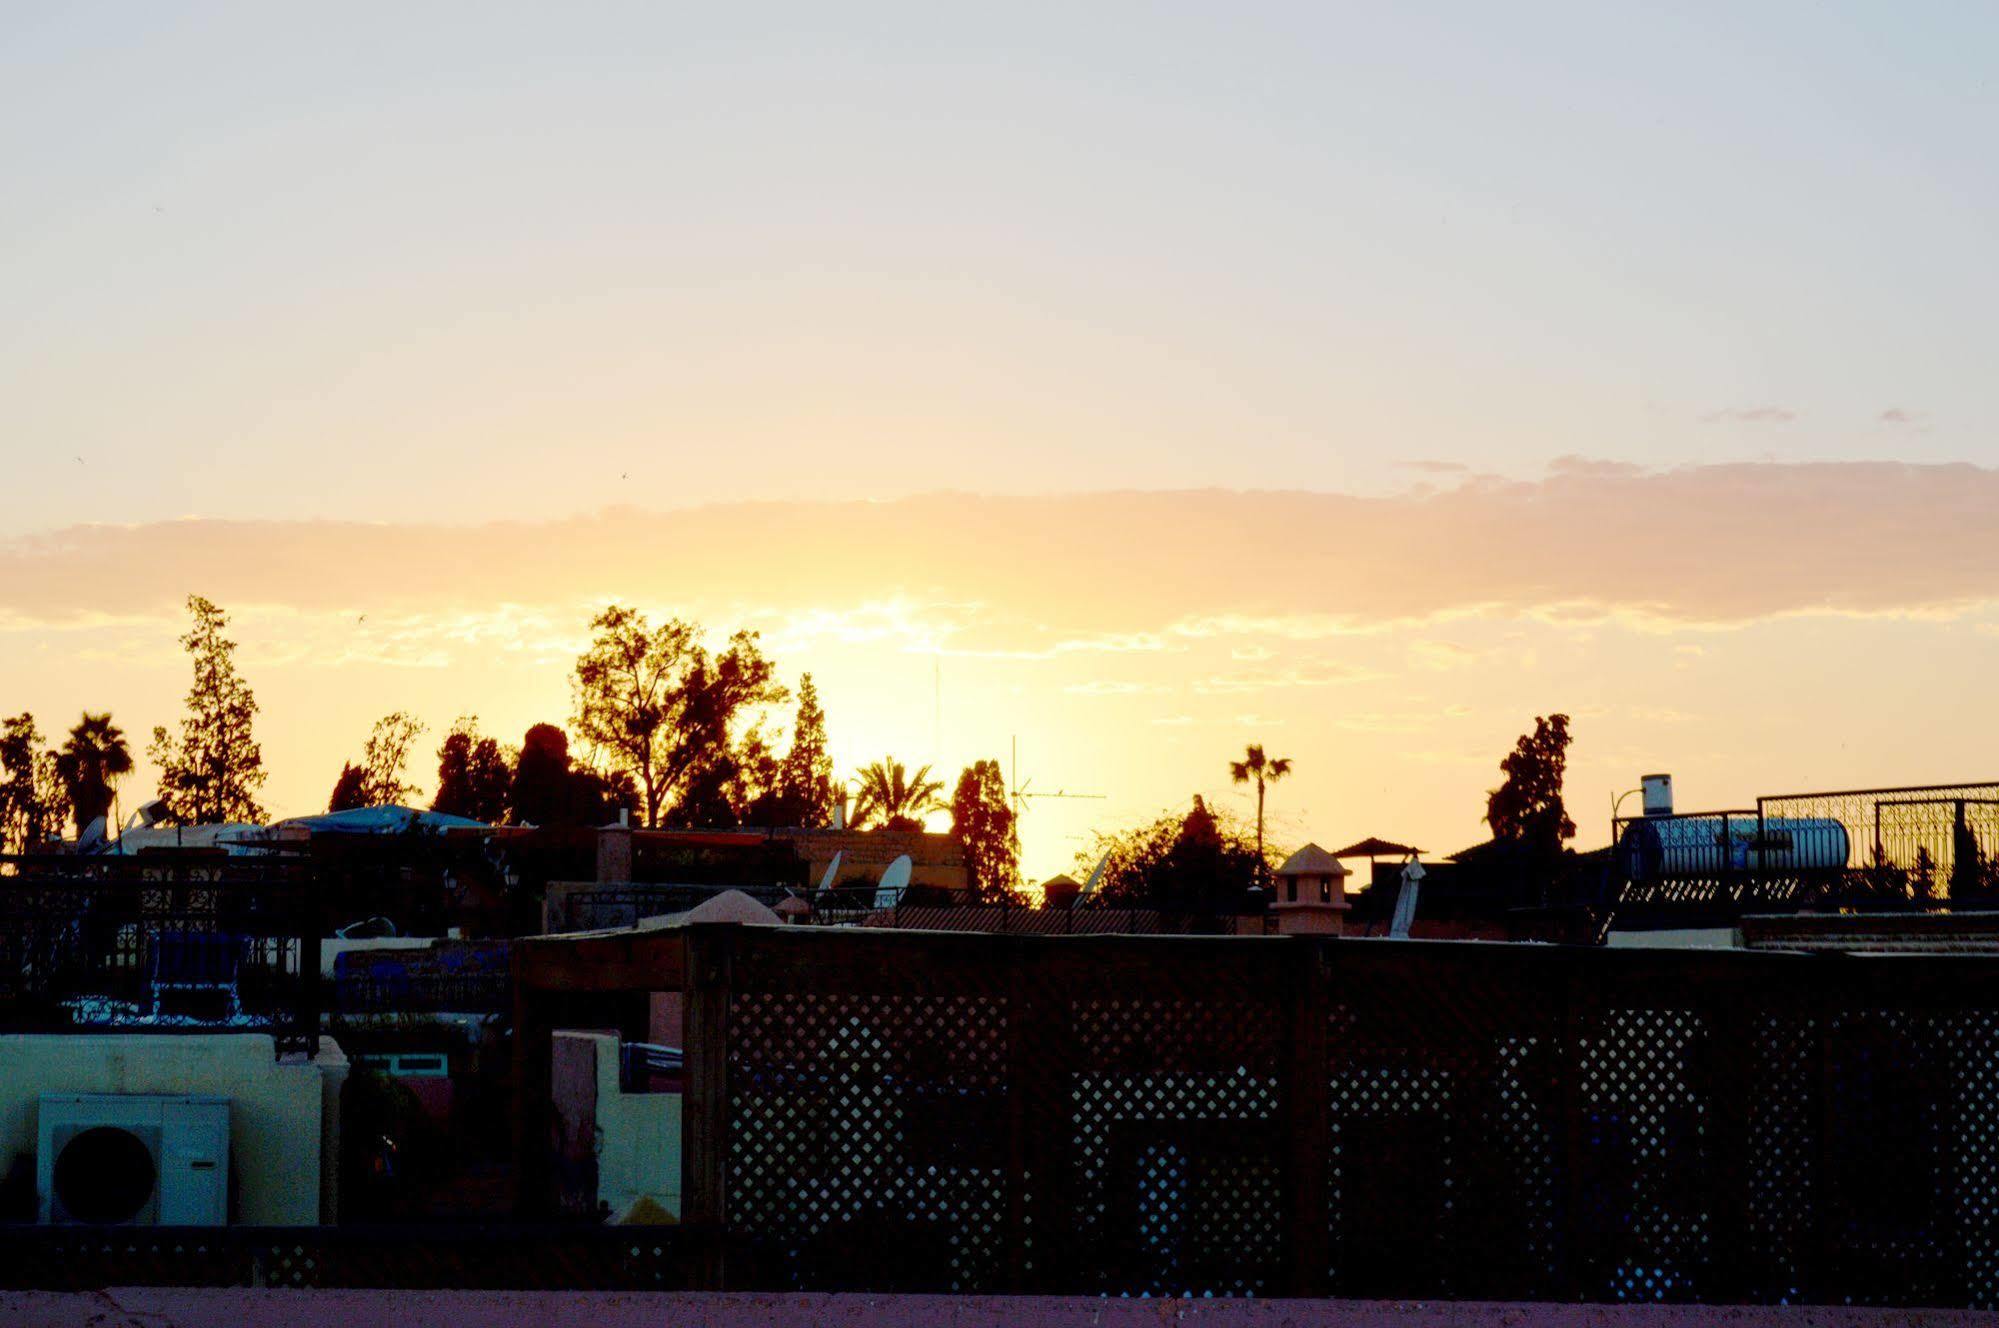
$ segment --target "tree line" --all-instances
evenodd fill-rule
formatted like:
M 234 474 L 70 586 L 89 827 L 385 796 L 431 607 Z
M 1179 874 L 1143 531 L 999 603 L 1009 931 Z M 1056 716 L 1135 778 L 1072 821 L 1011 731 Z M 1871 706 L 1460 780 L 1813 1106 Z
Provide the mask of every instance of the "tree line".
M 591 620 L 589 641 L 572 672 L 573 711 L 568 724 L 536 723 L 513 745 L 481 731 L 476 715 L 457 718 L 437 748 L 433 810 L 492 823 L 550 826 L 602 825 L 624 815 L 653 828 L 828 827 L 845 784 L 835 780 L 823 704 L 809 672 L 788 689 L 752 631 L 737 632 L 713 650 L 701 625 L 673 617 L 654 624 L 636 609 L 612 604 Z M 157 794 L 172 821 L 186 825 L 262 822 L 266 771 L 255 732 L 259 703 L 239 670 L 226 612 L 201 595 L 188 596 L 189 630 L 179 639 L 193 673 L 178 729 L 155 727 L 147 753 L 159 769 Z M 78 834 L 114 809 L 118 780 L 134 768 L 129 742 L 107 714 L 84 714 L 59 747 L 49 747 L 32 715 L 23 713 L 0 724 L 0 852 L 30 850 L 74 825 Z M 1017 827 L 996 760 L 966 766 L 949 798 L 927 765 L 912 771 L 891 756 L 856 771 L 851 827 L 920 830 L 931 813 L 949 810 L 976 895 L 995 896 L 1019 886 Z M 408 711 L 395 711 L 376 721 L 357 759 L 344 761 L 328 798 L 329 812 L 404 803 L 418 792 L 409 775 L 427 726 Z M 793 703 L 790 733 L 781 736 L 768 728 L 771 708 Z
M 627 816 L 648 828 L 829 827 L 845 783 L 835 781 L 823 705 L 809 672 L 787 689 L 754 632 L 740 631 L 712 650 L 700 625 L 673 617 L 654 624 L 636 609 L 612 604 L 591 619 L 589 643 L 573 667 L 570 726 L 537 722 L 516 746 L 481 731 L 476 715 L 458 717 L 437 748 L 433 810 L 495 824 L 589 827 Z M 237 666 L 226 612 L 200 595 L 189 595 L 190 629 L 179 639 L 193 672 L 179 728 L 154 727 L 148 750 L 170 820 L 188 825 L 263 821 L 259 795 L 267 776 L 254 730 L 259 705 Z M 1256 788 L 1256 821 L 1245 827 L 1194 798 L 1192 810 L 1098 838 L 1077 860 L 1086 872 L 1101 862 L 1100 894 L 1105 900 L 1221 910 L 1250 888 L 1268 886 L 1275 854 L 1264 838 L 1268 789 L 1290 775 L 1293 763 L 1253 743 L 1228 769 L 1233 782 Z M 116 808 L 118 781 L 134 768 L 129 743 L 109 714 L 84 713 L 58 746 L 48 746 L 31 713 L 0 720 L 0 851 L 28 851 L 73 824 L 79 834 Z M 919 830 L 932 813 L 949 811 L 975 898 L 999 899 L 1020 888 L 1017 815 L 997 761 L 977 760 L 962 771 L 949 797 L 931 770 L 886 757 L 855 772 L 850 827 Z M 1561 803 L 1569 718 L 1542 717 L 1502 763 L 1505 783 L 1488 795 L 1487 818 L 1495 840 L 1537 860 L 1558 861 L 1576 830 Z M 408 774 L 427 726 L 406 711 L 377 720 L 357 759 L 343 762 L 327 804 L 330 812 L 401 803 L 418 791 Z M 767 727 L 770 710 L 795 700 L 790 734 L 782 738 Z

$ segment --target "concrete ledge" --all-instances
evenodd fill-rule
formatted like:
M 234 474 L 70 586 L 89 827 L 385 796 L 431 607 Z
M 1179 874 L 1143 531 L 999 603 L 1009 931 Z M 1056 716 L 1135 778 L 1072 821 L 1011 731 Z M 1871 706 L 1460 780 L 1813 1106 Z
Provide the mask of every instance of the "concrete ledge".
M 574 1325 L 587 1328 L 817 1328 L 821 1325 L 908 1325 L 912 1328 L 1235 1328 L 1667 1328 L 1903 1328 L 1994 1323 L 1991 1314 L 1957 1310 L 1889 1310 L 1836 1307 L 1638 1306 L 1340 1301 L 1118 1301 L 1089 1298 L 714 1294 L 117 1288 L 93 1293 L 0 1293 L 0 1323 L 15 1328 L 79 1328 L 133 1324 L 154 1328 L 457 1328 L 471 1324 L 500 1328 Z

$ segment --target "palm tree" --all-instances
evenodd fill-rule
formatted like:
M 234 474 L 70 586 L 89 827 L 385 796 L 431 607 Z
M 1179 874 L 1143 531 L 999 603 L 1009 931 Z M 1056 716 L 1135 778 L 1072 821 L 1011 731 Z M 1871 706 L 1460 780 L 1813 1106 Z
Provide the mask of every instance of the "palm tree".
M 930 767 L 925 765 L 910 775 L 901 762 L 886 757 L 859 770 L 856 776 L 859 786 L 853 823 L 855 828 L 864 828 L 871 819 L 878 817 L 887 829 L 921 829 L 924 814 L 942 809 L 941 795 L 945 789 L 942 782 L 930 778 Z
M 1236 784 L 1255 783 L 1257 792 L 1257 812 L 1256 827 L 1258 872 L 1268 881 L 1268 868 L 1264 855 L 1265 797 L 1267 784 L 1274 783 L 1288 775 L 1292 767 L 1291 758 L 1268 758 L 1262 744 L 1249 744 L 1243 760 L 1231 762 L 1231 775 Z
M 78 835 L 96 818 L 109 815 L 114 805 L 116 781 L 134 768 L 124 732 L 112 722 L 110 713 L 95 714 L 84 712 L 57 755 L 57 774 L 68 792 Z

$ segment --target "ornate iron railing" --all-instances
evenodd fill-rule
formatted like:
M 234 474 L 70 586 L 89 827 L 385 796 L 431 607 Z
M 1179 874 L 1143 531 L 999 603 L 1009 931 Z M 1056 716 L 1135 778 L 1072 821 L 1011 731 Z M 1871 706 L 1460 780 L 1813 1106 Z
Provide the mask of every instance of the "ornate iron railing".
M 317 1034 L 320 930 L 310 877 L 301 864 L 276 860 L 246 862 L 228 859 L 13 857 L 0 859 L 0 1027 L 8 1031 L 81 1030 L 258 1030 L 298 1040 Z
M 1609 907 L 1623 923 L 1718 924 L 1752 912 L 1786 912 L 1802 907 L 1885 909 L 1999 906 L 1999 781 L 1761 797 L 1754 808 L 1613 819 Z

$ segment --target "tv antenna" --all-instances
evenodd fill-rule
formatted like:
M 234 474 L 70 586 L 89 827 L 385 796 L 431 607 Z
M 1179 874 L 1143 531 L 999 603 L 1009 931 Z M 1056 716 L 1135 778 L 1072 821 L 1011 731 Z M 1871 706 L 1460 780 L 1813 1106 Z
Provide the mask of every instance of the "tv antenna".
M 1029 802 L 1041 799 L 1086 800 L 1105 800 L 1107 795 L 1083 792 L 1070 792 L 1065 789 L 1058 789 L 1051 792 L 1033 791 L 1031 778 L 1023 784 L 1018 778 L 1018 741 L 1016 735 L 1012 740 L 1012 784 L 1010 795 L 1016 823 Z

